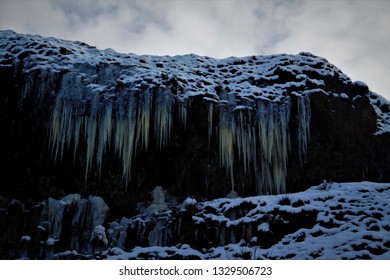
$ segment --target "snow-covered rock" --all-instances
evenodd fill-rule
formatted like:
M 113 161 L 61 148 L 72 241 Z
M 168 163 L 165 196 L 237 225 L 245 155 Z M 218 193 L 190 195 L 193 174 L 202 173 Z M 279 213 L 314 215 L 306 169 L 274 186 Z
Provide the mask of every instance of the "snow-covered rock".
M 137 248 L 149 257 L 152 252 L 141 247 L 172 247 L 191 251 L 191 257 L 208 258 L 228 258 L 235 249 L 261 245 L 265 251 L 289 237 L 294 243 L 311 237 L 309 230 L 317 222 L 323 227 L 337 225 L 333 216 L 307 205 L 306 200 L 289 195 L 278 197 L 280 207 L 260 210 L 257 206 L 267 202 L 247 199 L 249 195 L 274 200 L 271 195 L 303 191 L 323 180 L 344 182 L 368 180 L 390 182 L 390 102 L 371 92 L 365 83 L 352 81 L 339 69 L 323 58 L 308 53 L 237 57 L 219 59 L 190 55 L 168 57 L 117 53 L 111 49 L 99 50 L 83 43 L 16 33 L 12 31 L 0 31 L 0 114 L 2 134 L 0 181 L 5 196 L 17 199 L 2 199 L 0 217 L 4 221 L 26 219 L 27 223 L 20 228 L 21 233 L 13 237 L 11 226 L 1 233 L 4 241 L 13 244 L 26 234 L 35 239 L 34 231 L 39 229 L 38 239 L 44 244 L 48 240 L 59 240 L 51 246 L 54 253 L 67 235 L 68 251 L 60 255 L 65 258 L 78 258 L 91 251 L 90 237 L 94 229 L 106 221 L 109 206 L 114 218 L 129 217 L 110 223 L 106 232 L 109 246 L 124 248 L 128 251 Z M 147 209 L 149 194 L 157 185 L 163 185 L 168 194 L 180 201 L 193 196 L 197 202 L 173 207 L 174 203 L 157 194 L 148 211 L 142 212 L 137 209 Z M 306 224 L 283 223 L 303 216 Z M 48 199 L 27 211 L 25 206 L 44 199 Z M 321 253 L 327 248 L 318 248 L 317 253 L 325 258 L 336 255 Z M 228 197 L 215 206 L 213 198 Z M 316 189 L 318 193 L 332 189 L 331 185 L 325 184 L 325 190 Z M 165 257 L 172 257 L 171 249 L 164 250 Z M 242 251 L 241 257 L 248 257 L 250 249 Z M 370 249 L 368 256 L 373 257 L 374 252 L 383 252 Z M 64 197 L 68 193 L 80 193 L 89 198 L 74 194 Z M 268 257 L 293 257 L 288 254 Z M 64 221 L 71 225 L 68 229 L 62 225 Z M 186 233 L 183 225 L 192 227 Z M 120 250 L 114 250 L 107 254 L 117 254 Z
M 169 246 L 152 246 L 136 247 L 128 252 L 123 251 L 115 253 L 109 251 L 107 257 L 111 259 L 170 258 L 174 256 L 184 258 L 188 255 L 202 259 L 240 259 L 244 258 L 261 259 L 390 259 L 390 209 L 388 201 L 390 197 L 390 184 L 382 184 L 367 182 L 359 183 L 328 183 L 313 187 L 303 192 L 285 195 L 269 196 L 262 196 L 233 199 L 219 199 L 198 204 L 200 210 L 194 213 L 195 221 L 203 220 L 203 226 L 219 228 L 219 234 L 225 234 L 215 237 L 220 241 L 225 240 L 226 243 L 204 245 L 199 246 L 200 231 L 195 227 L 192 237 L 180 241 L 189 244 L 184 249 L 179 244 L 175 247 Z M 312 222 L 304 213 L 315 213 L 315 218 Z M 236 225 L 240 225 L 235 230 L 231 230 L 229 240 L 225 233 Z M 264 238 L 271 238 L 276 235 L 281 235 L 270 243 Z M 246 231 L 251 224 L 256 225 L 251 232 Z M 286 225 L 283 232 L 279 232 L 282 224 Z M 301 227 L 293 228 L 296 223 L 301 223 Z M 173 223 L 171 219 L 165 226 Z M 188 225 L 181 230 L 188 230 Z M 288 197 L 289 204 L 284 203 Z M 237 215 L 231 214 L 232 209 Z

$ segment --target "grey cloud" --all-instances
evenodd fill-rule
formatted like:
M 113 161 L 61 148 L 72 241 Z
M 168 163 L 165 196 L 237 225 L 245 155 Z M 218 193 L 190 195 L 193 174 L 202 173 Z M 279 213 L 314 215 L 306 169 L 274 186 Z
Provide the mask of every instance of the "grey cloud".
M 156 29 L 162 29 L 168 31 L 171 27 L 166 17 L 167 13 L 168 6 L 166 1 L 152 1 L 129 1 L 125 3 L 127 3 L 128 13 L 132 13 L 132 18 L 130 24 L 131 31 L 135 32 L 139 34 L 146 30 L 149 25 L 153 25 Z
M 72 25 L 78 22 L 86 22 L 90 20 L 95 20 L 104 14 L 111 11 L 113 7 L 109 4 L 110 5 L 104 5 L 104 2 L 100 1 L 86 0 L 82 1 L 64 0 L 57 0 L 50 2 L 50 3 L 55 11 L 57 9 L 63 12 L 72 24 Z M 106 1 L 106 4 L 111 2 Z
M 288 50 L 295 52 L 305 50 L 326 57 L 352 78 L 366 81 L 373 90 L 389 96 L 390 83 L 388 82 L 389 52 L 390 34 L 388 30 L 389 22 L 390 2 L 384 1 L 305 1 L 301 7 L 299 14 L 291 14 L 291 18 L 287 19 L 290 24 L 285 26 L 288 28 L 287 36 L 272 47 L 274 51 L 281 52 Z

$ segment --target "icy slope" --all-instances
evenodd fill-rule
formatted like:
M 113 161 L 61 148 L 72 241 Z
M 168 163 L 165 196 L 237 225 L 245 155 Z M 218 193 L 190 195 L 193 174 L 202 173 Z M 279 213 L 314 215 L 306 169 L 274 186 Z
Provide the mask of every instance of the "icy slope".
M 24 206 L 19 201 L 13 200 L 4 208 L 0 208 L 0 218 L 2 243 L 0 254 L 1 258 L 60 259 L 300 259 L 390 259 L 390 184 L 366 182 L 338 183 L 322 183 L 299 193 L 270 196 L 259 196 L 230 199 L 225 198 L 199 202 L 189 197 L 179 204 L 173 199 L 167 201 L 167 209 L 153 210 L 146 208 L 135 216 L 116 219 L 110 217 L 106 203 L 100 197 L 90 196 L 87 200 L 79 195 L 70 195 L 58 200 L 50 198 L 30 208 Z
M 390 184 L 382 184 L 367 182 L 359 183 L 325 183 L 300 193 L 272 196 L 265 196 L 231 199 L 220 199 L 196 204 L 197 211 L 192 218 L 195 224 L 217 227 L 226 227 L 226 231 L 219 231 L 224 233 L 238 224 L 243 230 L 232 230 L 230 235 L 234 235 L 235 243 L 228 243 L 224 245 L 196 250 L 191 247 L 198 244 L 181 244 L 163 247 L 156 246 L 146 247 L 136 247 L 128 253 L 119 248 L 113 248 L 103 253 L 102 257 L 110 259 L 163 259 L 167 258 L 202 259 L 348 259 L 390 259 Z M 277 232 L 276 225 L 281 218 L 283 223 L 298 223 L 287 219 L 286 213 L 297 214 L 299 219 L 305 219 L 304 212 L 313 212 L 317 214 L 314 225 L 297 229 L 290 233 L 286 233 L 281 239 L 271 246 L 262 246 L 268 241 L 259 239 L 272 238 Z M 256 225 L 255 233 L 251 236 L 244 230 L 254 224 Z M 232 209 L 242 209 L 241 216 L 232 216 Z M 218 240 L 225 240 L 228 236 L 220 235 Z M 134 221 L 142 217 L 133 217 Z M 248 210 L 248 205 L 254 205 Z

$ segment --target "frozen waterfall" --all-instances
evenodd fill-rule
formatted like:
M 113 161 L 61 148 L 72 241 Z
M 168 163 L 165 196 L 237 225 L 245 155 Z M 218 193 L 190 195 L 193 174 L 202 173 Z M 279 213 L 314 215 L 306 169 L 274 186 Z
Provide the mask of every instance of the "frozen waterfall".
M 187 129 L 187 116 L 192 109 L 193 98 L 200 98 L 208 110 L 203 119 L 208 122 L 204 134 L 208 137 L 209 149 L 218 151 L 219 158 L 210 160 L 225 169 L 230 182 L 232 195 L 238 190 L 237 172 L 242 169 L 243 176 L 255 176 L 256 194 L 276 194 L 286 192 L 287 161 L 291 143 L 289 129 L 292 104 L 297 104 L 297 130 L 296 134 L 298 146 L 291 148 L 298 151 L 301 163 L 304 163 L 310 132 L 310 99 L 308 94 L 296 93 L 297 102 L 292 102 L 291 97 L 275 87 L 273 92 L 239 93 L 226 87 L 201 89 L 202 83 L 196 83 L 197 93 L 185 87 L 193 86 L 188 79 L 163 72 L 157 78 L 156 70 L 152 68 L 151 77 L 142 72 L 138 73 L 135 66 L 124 67 L 107 64 L 90 65 L 77 63 L 77 67 L 60 73 L 56 71 L 46 71 L 37 82 L 30 73 L 26 73 L 26 82 L 23 89 L 21 104 L 31 91 L 37 92 L 35 103 L 40 103 L 46 96 L 52 104 L 49 110 L 48 135 L 50 148 L 55 161 L 62 161 L 65 153 L 71 152 L 74 158 L 84 158 L 85 182 L 91 174 L 100 176 L 108 153 L 115 153 L 113 158 L 119 160 L 124 186 L 129 186 L 132 179 L 132 164 L 140 153 L 149 151 L 158 152 L 164 151 L 170 143 L 172 131 L 178 132 L 177 124 L 181 125 L 180 129 Z M 207 87 L 213 83 L 206 81 Z
M 102 198 L 97 196 L 91 196 L 87 199 L 82 198 L 77 194 L 72 194 L 58 200 L 51 198 L 44 202 L 43 201 L 44 210 L 42 214 L 40 225 L 47 230 L 48 236 L 49 238 L 47 243 L 51 246 L 55 243 L 61 241 L 63 237 L 69 234 L 70 238 L 69 243 L 70 249 L 85 252 L 90 252 L 92 248 L 91 240 L 94 240 L 94 236 L 96 237 L 97 233 L 106 219 L 109 211 L 109 208 Z M 63 234 L 63 230 L 67 232 L 67 234 Z
M 50 142 L 55 160 L 61 160 L 65 150 L 72 148 L 75 156 L 82 141 L 85 145 L 85 179 L 95 167 L 100 173 L 104 160 L 104 155 L 111 146 L 122 163 L 122 175 L 127 186 L 131 178 L 132 162 L 138 151 L 147 151 L 149 147 L 150 137 L 154 137 L 155 148 L 161 151 L 168 145 L 173 124 L 174 106 L 178 107 L 181 122 L 185 126 L 188 102 L 178 99 L 168 88 L 148 89 L 141 91 L 130 88 L 122 89 L 115 94 L 108 94 L 103 86 L 84 86 L 80 75 L 69 73 L 64 75 L 61 89 L 55 99 L 50 122 Z M 229 93 L 221 93 L 220 102 L 208 101 L 208 134 L 210 146 L 212 137 L 218 137 L 219 162 L 225 168 L 230 180 L 232 192 L 235 193 L 234 169 L 241 163 L 245 173 L 255 173 L 258 194 L 271 194 L 284 193 L 286 189 L 287 163 L 290 143 L 289 126 L 291 101 L 289 96 L 281 102 L 272 102 L 259 99 L 244 105 L 237 105 L 236 95 Z M 307 95 L 298 97 L 297 107 L 299 155 L 302 162 L 306 151 L 309 137 L 310 109 L 310 100 Z M 214 119 L 214 111 L 218 118 Z

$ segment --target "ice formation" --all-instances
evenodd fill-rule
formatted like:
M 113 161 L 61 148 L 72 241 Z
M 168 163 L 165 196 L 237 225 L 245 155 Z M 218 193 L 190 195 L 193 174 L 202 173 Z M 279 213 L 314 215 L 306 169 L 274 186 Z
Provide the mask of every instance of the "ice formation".
M 123 247 L 114 242 L 106 255 L 108 259 L 169 259 L 189 254 L 204 259 L 265 259 L 295 259 L 299 260 L 314 259 L 390 259 L 390 237 L 389 233 L 390 224 L 389 205 L 390 187 L 388 183 L 357 182 L 351 183 L 325 183 L 314 186 L 303 192 L 288 194 L 258 196 L 234 199 L 220 198 L 215 200 L 200 202 L 188 212 L 190 219 L 185 221 L 181 211 L 166 212 L 158 216 L 137 215 L 131 218 L 123 218 L 119 225 L 116 221 L 110 224 L 111 228 L 121 229 L 124 235 L 129 234 L 127 240 L 139 238 L 143 245 Z M 178 208 L 185 212 L 181 204 L 170 209 Z M 186 244 L 187 249 L 183 250 L 182 244 Z M 281 203 L 287 199 L 289 203 Z M 110 243 L 112 237 L 107 237 Z
M 91 241 L 90 239 L 93 249 L 92 247 L 92 251 L 99 251 L 103 250 L 107 247 L 108 243 L 108 241 L 106 235 L 105 228 L 101 225 L 99 225 L 95 227 L 92 232 Z
M 165 200 L 165 193 L 164 189 L 160 186 L 156 186 L 152 192 L 152 194 L 153 200 L 151 204 L 147 209 L 147 211 L 153 213 L 166 210 L 168 209 L 168 207 Z
M 307 95 L 302 95 L 302 97 L 298 99 L 298 112 L 297 116 L 298 124 L 298 146 L 299 144 L 298 150 L 301 163 L 302 164 L 305 159 L 307 149 L 308 141 L 309 139 L 310 141 L 310 120 L 311 114 L 310 99 L 309 95 L 305 94 Z
M 286 191 L 287 160 L 289 152 L 298 150 L 300 161 L 304 161 L 310 134 L 310 86 L 324 86 L 324 81 L 318 80 L 318 76 L 337 76 L 341 82 L 351 83 L 348 77 L 324 59 L 308 53 L 293 55 L 256 56 L 240 58 L 215 59 L 193 55 L 169 57 L 141 56 L 130 54 L 120 54 L 110 50 L 100 51 L 83 43 L 26 35 L 20 35 L 10 31 L 2 31 L 3 57 L 15 57 L 15 62 L 22 71 L 24 80 L 20 103 L 22 108 L 24 100 L 33 97 L 36 104 L 51 104 L 48 126 L 50 147 L 55 160 L 62 161 L 65 152 L 71 151 L 75 157 L 85 157 L 85 180 L 93 173 L 99 174 L 106 163 L 106 154 L 113 152 L 121 164 L 123 179 L 126 186 L 131 182 L 132 162 L 140 152 L 150 150 L 150 143 L 154 144 L 153 150 L 162 151 L 169 145 L 172 131 L 178 129 L 176 125 L 180 124 L 185 128 L 192 100 L 196 97 L 203 100 L 208 111 L 205 117 L 209 146 L 219 151 L 219 164 L 225 168 L 230 181 L 232 194 L 236 191 L 235 175 L 240 167 L 245 173 L 255 177 L 257 193 L 262 194 L 282 193 Z M 289 129 L 292 103 L 296 105 L 298 129 L 296 141 L 291 141 Z M 17 49 L 11 42 L 19 40 Z M 292 142 L 298 143 L 298 147 L 290 147 Z M 25 57 L 22 63 L 20 57 Z
M 87 252 L 91 249 L 89 241 L 93 235 L 96 235 L 102 225 L 107 217 L 109 209 L 107 205 L 101 197 L 95 196 L 91 196 L 87 199 L 80 198 L 80 195 L 72 194 L 58 200 L 51 198 L 44 202 L 44 211 L 42 212 L 41 225 L 47 227 L 47 230 L 51 243 L 55 242 L 61 239 L 61 234 L 64 226 L 68 227 L 64 230 L 70 230 L 70 248 L 73 249 Z M 71 223 L 67 225 L 64 219 L 65 213 L 69 215 L 70 207 L 74 207 L 75 209 L 71 218 Z

